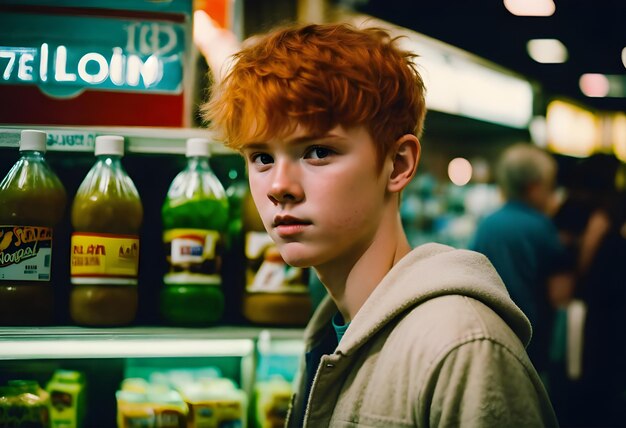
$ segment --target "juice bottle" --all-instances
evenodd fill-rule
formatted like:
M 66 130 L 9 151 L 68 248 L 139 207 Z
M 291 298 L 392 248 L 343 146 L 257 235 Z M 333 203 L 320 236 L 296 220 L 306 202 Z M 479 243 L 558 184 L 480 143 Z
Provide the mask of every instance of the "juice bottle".
M 53 229 L 63 216 L 66 204 L 66 192 L 59 179 L 47 164 L 45 158 L 47 133 L 39 131 L 25 129 L 21 132 L 20 149 L 21 156 L 0 184 L 0 325 L 26 325 L 49 324 L 53 318 L 53 278 L 51 274 L 51 260 L 53 245 Z
M 308 279 L 309 269 L 294 267 L 290 266 L 285 263 L 271 238 L 267 233 L 252 199 L 249 191 L 243 201 L 243 226 L 245 233 L 246 285 L 242 300 L 242 310 L 243 316 L 253 323 L 284 325 L 305 325 L 311 315 L 312 307 L 308 286 Z
M 139 232 L 143 216 L 143 207 L 135 185 L 122 166 L 121 159 L 124 153 L 124 138 L 117 136 L 97 136 L 95 146 L 96 162 L 79 187 L 72 208 L 71 219 L 74 230 L 71 243 L 71 276 L 70 313 L 74 322 L 81 325 L 104 326 L 124 325 L 132 322 L 135 317 L 138 303 L 137 282 L 139 254 Z
M 222 317 L 224 310 L 224 297 L 221 287 L 221 269 L 223 250 L 223 238 L 228 226 L 228 202 L 224 188 L 213 172 L 209 164 L 210 148 L 209 139 L 193 138 L 187 141 L 186 154 L 188 161 L 186 168 L 177 175 L 171 184 L 162 208 L 163 234 L 169 268 L 163 279 L 164 285 L 161 296 L 161 313 L 168 322 L 176 324 L 202 324 L 213 323 Z

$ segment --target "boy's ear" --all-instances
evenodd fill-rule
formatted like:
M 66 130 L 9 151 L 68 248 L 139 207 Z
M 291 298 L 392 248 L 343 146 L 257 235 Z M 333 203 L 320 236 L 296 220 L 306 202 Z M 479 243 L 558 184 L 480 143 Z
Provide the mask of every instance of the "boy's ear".
M 407 134 L 399 138 L 394 144 L 394 148 L 391 152 L 393 167 L 388 183 L 387 189 L 391 192 L 400 192 L 407 186 L 414 176 L 419 162 L 421 151 L 421 147 L 418 139 L 415 135 Z

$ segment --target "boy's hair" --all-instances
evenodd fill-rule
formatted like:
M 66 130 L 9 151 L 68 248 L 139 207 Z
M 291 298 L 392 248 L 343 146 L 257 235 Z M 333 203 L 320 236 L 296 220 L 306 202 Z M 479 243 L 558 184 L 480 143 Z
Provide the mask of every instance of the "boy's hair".
M 201 109 L 218 139 L 224 140 L 229 147 L 239 150 L 249 143 L 265 141 L 292 134 L 298 125 L 315 136 L 321 136 L 337 125 L 350 126 L 365 125 L 376 143 L 379 165 L 395 140 L 406 134 L 421 135 L 425 113 L 425 87 L 413 61 L 415 54 L 398 49 L 396 41 L 384 30 L 377 28 L 359 29 L 349 24 L 293 25 L 292 26 L 276 30 L 262 37 L 235 55 L 231 69 L 223 81 L 213 88 L 212 99 Z
M 527 196 L 527 191 L 531 185 L 543 182 L 554 180 L 557 168 L 556 162 L 552 156 L 540 148 L 530 144 L 518 143 L 506 149 L 501 156 L 497 166 L 496 177 L 499 185 L 506 198 L 510 200 L 525 200 Z

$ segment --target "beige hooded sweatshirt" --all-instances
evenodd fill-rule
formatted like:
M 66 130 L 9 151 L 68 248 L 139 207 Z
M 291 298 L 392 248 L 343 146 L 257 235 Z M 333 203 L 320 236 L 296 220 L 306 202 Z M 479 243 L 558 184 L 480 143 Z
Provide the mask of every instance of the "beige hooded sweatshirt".
M 545 389 L 525 350 L 531 336 L 531 326 L 523 313 L 511 300 L 500 278 L 488 260 L 482 254 L 435 244 L 426 244 L 413 250 L 391 269 L 355 316 L 333 354 L 322 356 L 311 387 L 308 403 L 303 400 L 307 383 L 302 369 L 286 426 L 298 426 L 303 410 L 305 427 L 502 427 L 527 427 L 556 426 L 557 422 Z M 328 334 L 335 334 L 330 321 L 338 309 L 328 297 L 319 306 L 305 331 L 305 347 L 308 352 Z

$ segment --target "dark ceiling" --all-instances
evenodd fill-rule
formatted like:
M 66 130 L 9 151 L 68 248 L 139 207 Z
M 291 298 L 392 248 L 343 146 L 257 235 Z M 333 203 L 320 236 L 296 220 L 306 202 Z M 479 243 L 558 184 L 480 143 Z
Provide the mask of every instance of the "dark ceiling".
M 507 12 L 502 0 L 347 0 L 357 10 L 435 38 L 468 51 L 527 77 L 541 85 L 545 99 L 556 96 L 563 96 L 592 109 L 614 111 L 626 111 L 626 98 L 590 98 L 582 94 L 579 88 L 579 77 L 585 73 L 598 73 L 624 76 L 626 83 L 626 68 L 621 59 L 622 49 L 626 48 L 626 0 L 555 0 L 556 10 L 551 17 L 519 17 Z M 526 41 L 535 38 L 558 38 L 569 50 L 569 60 L 562 64 L 540 64 L 529 58 L 526 49 Z

